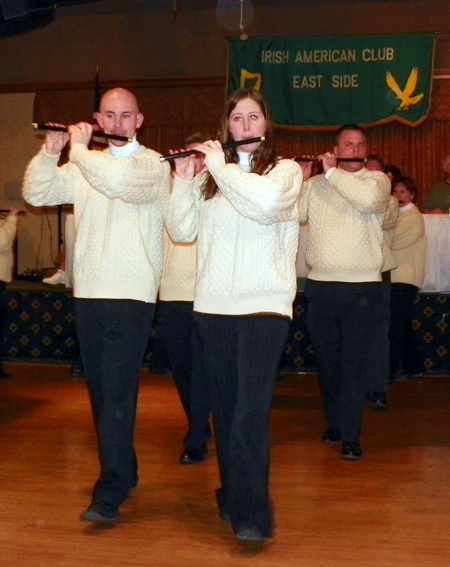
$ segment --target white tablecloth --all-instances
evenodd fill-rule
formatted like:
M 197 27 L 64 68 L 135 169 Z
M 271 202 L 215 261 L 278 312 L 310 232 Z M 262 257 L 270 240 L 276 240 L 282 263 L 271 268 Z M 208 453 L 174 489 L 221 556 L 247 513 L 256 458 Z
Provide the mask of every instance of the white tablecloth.
M 424 214 L 424 218 L 427 237 L 427 248 L 425 268 L 425 276 L 424 285 L 422 291 L 433 292 L 450 292 L 450 214 Z M 308 226 L 306 223 L 301 225 L 299 239 L 299 244 L 296 263 L 297 273 L 297 277 L 306 278 L 309 271 L 305 263 L 305 255 L 308 232 Z
M 425 279 L 422 291 L 437 292 L 450 292 L 450 214 L 424 214 L 425 228 L 427 236 L 427 248 L 425 268 Z

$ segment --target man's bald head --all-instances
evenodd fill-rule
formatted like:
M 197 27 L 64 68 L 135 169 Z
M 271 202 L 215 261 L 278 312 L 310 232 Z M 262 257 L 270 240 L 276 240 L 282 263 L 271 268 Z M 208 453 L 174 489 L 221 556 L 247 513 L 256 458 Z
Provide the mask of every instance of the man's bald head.
M 128 104 L 139 114 L 139 107 L 137 99 L 135 95 L 130 91 L 121 87 L 117 87 L 109 90 L 105 93 L 103 95 L 100 102 L 100 112 L 107 108 L 109 104 L 113 103 L 118 100 L 124 103 Z
M 119 88 L 113 88 L 105 93 L 102 97 L 100 104 L 100 111 L 95 115 L 99 124 L 103 129 L 105 133 L 119 135 L 129 138 L 133 138 L 137 129 L 140 127 L 143 121 L 143 116 L 140 112 L 138 102 L 136 96 L 127 89 Z M 110 142 L 117 146 L 124 146 L 127 142 L 114 141 Z

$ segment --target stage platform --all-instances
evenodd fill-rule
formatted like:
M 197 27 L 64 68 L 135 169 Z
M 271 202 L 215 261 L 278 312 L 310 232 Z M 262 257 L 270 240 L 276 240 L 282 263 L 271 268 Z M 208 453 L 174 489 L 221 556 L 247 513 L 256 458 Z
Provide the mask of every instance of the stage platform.
M 78 345 L 73 308 L 72 291 L 62 286 L 51 286 L 36 282 L 14 281 L 8 287 L 7 295 L 8 303 L 5 360 L 21 362 L 39 362 L 72 363 L 78 356 Z M 450 308 L 450 294 L 445 294 L 424 292 L 419 293 L 413 308 L 412 321 L 426 369 L 431 373 L 450 373 L 450 335 L 449 330 Z M 307 372 L 316 370 L 315 355 L 306 330 L 306 298 L 300 290 L 294 303 L 294 316 L 281 362 L 281 370 L 289 372 Z M 155 367 L 164 366 L 159 359 L 165 355 L 159 330 L 159 314 L 157 308 L 153 329 L 150 336 L 143 364 Z

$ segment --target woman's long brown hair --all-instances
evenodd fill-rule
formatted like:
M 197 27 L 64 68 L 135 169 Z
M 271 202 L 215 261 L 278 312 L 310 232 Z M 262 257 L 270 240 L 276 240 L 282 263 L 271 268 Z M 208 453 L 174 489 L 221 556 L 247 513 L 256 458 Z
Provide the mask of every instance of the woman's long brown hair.
M 251 166 L 250 172 L 261 175 L 268 172 L 277 164 L 278 158 L 277 153 L 273 147 L 273 125 L 268 106 L 261 94 L 253 89 L 241 88 L 231 95 L 227 100 L 225 104 L 225 108 L 220 123 L 217 138 L 222 145 L 234 141 L 228 129 L 229 116 L 239 102 L 249 97 L 256 102 L 260 108 L 266 120 L 265 140 L 260 145 L 252 154 L 250 166 Z M 218 187 L 212 175 L 208 171 L 202 189 L 203 195 L 205 200 L 213 198 L 218 192 Z M 226 163 L 239 163 L 238 153 L 236 148 L 224 149 Z

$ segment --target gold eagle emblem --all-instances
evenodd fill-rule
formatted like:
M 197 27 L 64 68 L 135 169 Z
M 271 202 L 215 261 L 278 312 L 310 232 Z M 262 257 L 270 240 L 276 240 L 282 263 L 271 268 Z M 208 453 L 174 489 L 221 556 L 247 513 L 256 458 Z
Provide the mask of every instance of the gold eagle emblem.
M 418 103 L 423 98 L 424 94 L 420 94 L 412 97 L 411 96 L 416 88 L 418 79 L 418 68 L 413 68 L 406 83 L 404 90 L 399 87 L 393 75 L 389 72 L 386 73 L 386 82 L 390 89 L 394 92 L 396 96 L 401 102 L 397 110 L 409 110 L 409 107 Z

